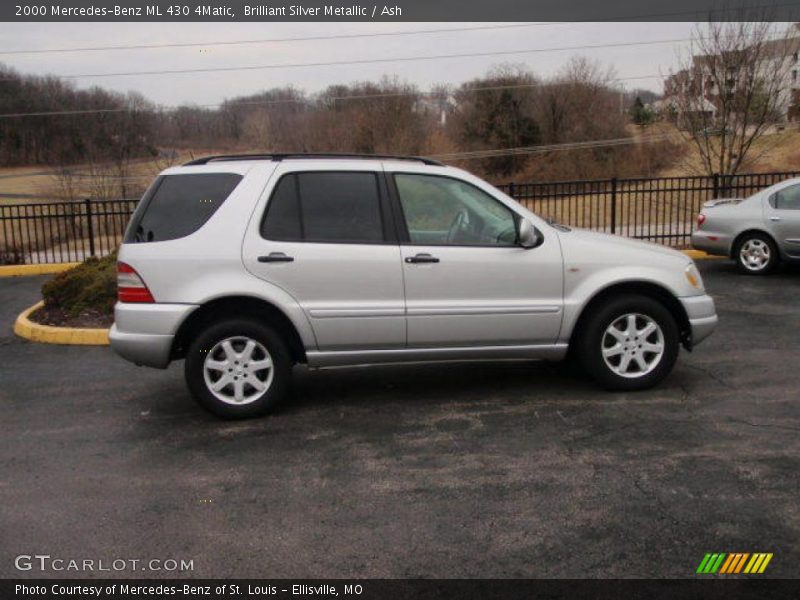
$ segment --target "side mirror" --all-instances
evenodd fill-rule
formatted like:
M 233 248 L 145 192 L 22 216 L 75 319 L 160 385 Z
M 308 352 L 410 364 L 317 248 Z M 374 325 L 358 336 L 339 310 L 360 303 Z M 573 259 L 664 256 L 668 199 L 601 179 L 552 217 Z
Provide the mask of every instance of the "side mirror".
M 517 237 L 519 245 L 524 248 L 532 248 L 538 246 L 542 241 L 541 235 L 528 219 L 522 218 L 518 221 L 517 228 Z

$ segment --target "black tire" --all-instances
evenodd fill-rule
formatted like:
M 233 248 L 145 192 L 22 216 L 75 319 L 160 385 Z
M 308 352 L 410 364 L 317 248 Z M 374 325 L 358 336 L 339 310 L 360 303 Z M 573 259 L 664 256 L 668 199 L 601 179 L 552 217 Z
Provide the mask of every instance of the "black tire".
M 770 236 L 766 234 L 757 232 L 745 233 L 736 243 L 733 254 L 733 258 L 736 262 L 737 268 L 741 273 L 749 275 L 766 275 L 772 272 L 776 268 L 780 261 L 780 259 L 776 245 Z M 742 250 L 747 243 L 754 244 L 762 244 L 766 247 L 769 254 L 769 258 L 763 266 L 757 268 L 754 264 L 748 263 L 742 255 Z
M 671 371 L 677 359 L 680 343 L 679 329 L 671 313 L 661 302 L 646 296 L 632 294 L 612 297 L 593 309 L 581 326 L 577 333 L 576 346 L 576 354 L 584 370 L 603 387 L 610 390 L 630 391 L 650 388 L 665 378 Z M 651 337 L 643 341 L 631 339 L 630 342 L 619 342 L 622 346 L 630 349 L 629 359 L 634 369 L 639 370 L 635 352 L 646 364 L 649 359 L 653 364 L 650 371 L 640 370 L 642 374 L 630 373 L 627 377 L 614 371 L 603 356 L 603 348 L 607 338 L 606 334 L 608 329 L 619 320 L 629 314 L 639 315 L 651 319 L 660 329 L 663 340 L 663 351 L 659 360 L 655 361 L 655 354 L 641 349 L 645 341 L 658 340 Z M 646 323 L 644 319 L 636 318 L 637 327 Z M 618 369 L 622 364 L 615 364 Z M 617 360 L 613 356 L 610 361 Z
M 219 417 L 230 419 L 241 419 L 261 416 L 267 413 L 287 395 L 290 386 L 292 359 L 284 341 L 278 333 L 267 325 L 248 319 L 230 319 L 211 325 L 201 332 L 190 345 L 185 362 L 185 378 L 192 395 L 201 406 Z M 233 338 L 232 347 L 234 351 L 244 351 L 246 342 L 245 338 L 256 342 L 253 361 L 271 359 L 272 365 L 272 375 L 264 393 L 251 401 L 246 400 L 240 404 L 228 403 L 217 397 L 206 382 L 205 365 L 209 352 L 213 350 L 222 361 L 227 360 L 220 343 Z M 255 373 L 247 371 L 248 364 L 238 360 L 230 369 L 221 369 L 208 377 L 219 375 L 217 382 L 230 371 L 229 376 L 241 382 L 242 388 L 256 397 L 259 392 L 250 384 L 255 376 L 263 386 L 262 379 L 268 379 L 270 369 L 266 368 Z M 220 395 L 235 394 L 232 382 L 220 391 Z M 262 349 L 269 355 L 264 357 Z M 249 382 L 244 379 L 249 376 Z

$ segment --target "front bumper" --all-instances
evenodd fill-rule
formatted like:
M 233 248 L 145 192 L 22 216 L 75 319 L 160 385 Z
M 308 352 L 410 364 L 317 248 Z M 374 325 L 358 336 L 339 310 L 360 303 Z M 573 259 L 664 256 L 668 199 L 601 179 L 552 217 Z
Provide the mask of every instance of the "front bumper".
M 683 297 L 679 298 L 687 314 L 690 327 L 690 336 L 688 342 L 688 347 L 690 348 L 698 344 L 710 335 L 714 330 L 718 322 L 714 301 L 709 295 L 701 295 L 699 296 Z
M 174 337 L 180 325 L 197 306 L 185 304 L 153 304 L 119 303 L 115 307 L 115 322 L 112 326 L 109 335 L 111 347 L 119 356 L 136 364 L 165 369 L 169 363 Z

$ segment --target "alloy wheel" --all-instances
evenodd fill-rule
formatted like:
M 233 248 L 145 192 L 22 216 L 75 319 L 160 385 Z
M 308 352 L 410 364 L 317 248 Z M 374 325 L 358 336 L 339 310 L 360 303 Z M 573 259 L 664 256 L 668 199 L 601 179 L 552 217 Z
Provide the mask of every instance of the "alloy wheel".
M 664 356 L 665 344 L 663 331 L 656 321 L 647 315 L 636 313 L 628 313 L 617 318 L 606 328 L 601 343 L 601 351 L 605 363 L 611 371 L 620 376 L 627 378 L 637 378 L 646 375 L 654 370 Z
M 768 244 L 764 241 L 760 239 L 748 239 L 741 246 L 739 253 L 741 264 L 747 269 L 751 271 L 761 271 L 769 264 L 771 256 L 771 250 Z
M 254 402 L 266 394 L 272 383 L 274 375 L 274 368 L 272 358 L 264 345 L 257 341 L 245 336 L 237 336 L 224 339 L 213 346 L 207 354 L 203 366 L 204 380 L 210 392 L 217 398 L 226 403 L 240 406 Z

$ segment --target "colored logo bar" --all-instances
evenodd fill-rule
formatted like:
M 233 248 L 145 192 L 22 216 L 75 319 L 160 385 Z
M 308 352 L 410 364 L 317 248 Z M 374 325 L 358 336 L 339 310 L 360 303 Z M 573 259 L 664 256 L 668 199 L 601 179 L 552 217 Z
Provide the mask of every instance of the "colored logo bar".
M 696 570 L 697 574 L 763 574 L 767 566 L 773 557 L 773 553 L 707 553 Z

